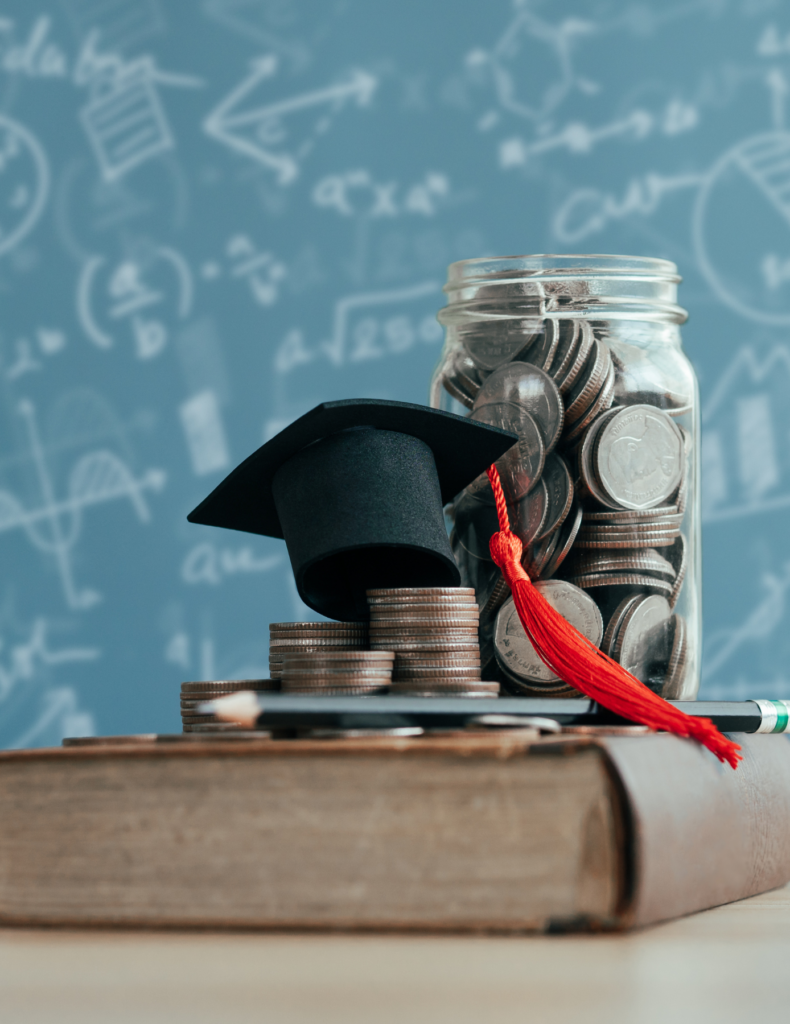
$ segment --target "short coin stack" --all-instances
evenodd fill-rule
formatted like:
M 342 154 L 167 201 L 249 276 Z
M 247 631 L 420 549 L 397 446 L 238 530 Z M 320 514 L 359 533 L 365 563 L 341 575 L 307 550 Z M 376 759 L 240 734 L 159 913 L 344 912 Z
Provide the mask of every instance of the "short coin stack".
M 243 730 L 242 726 L 221 721 L 211 714 L 201 714 L 198 709 L 202 703 L 240 691 L 275 692 L 280 689 L 278 681 L 270 679 L 254 679 L 252 680 L 230 680 L 191 682 L 181 683 L 181 711 L 183 732 L 226 732 Z
M 385 693 L 391 684 L 394 654 L 388 651 L 374 651 L 352 650 L 347 651 L 329 650 L 304 652 L 291 650 L 284 654 L 281 682 L 283 692 L 309 694 L 316 696 L 362 696 Z
M 490 697 L 499 695 L 499 684 L 481 682 L 478 631 L 479 611 L 472 588 L 396 588 L 367 590 L 370 613 L 370 646 L 373 651 L 393 651 L 395 656 L 391 694 L 431 697 L 444 696 Z
M 317 622 L 283 622 L 270 624 L 270 647 L 269 660 L 270 676 L 275 679 L 281 678 L 284 655 L 288 652 L 314 653 L 319 654 L 331 651 L 346 651 L 365 650 L 368 645 L 368 633 L 367 624 L 363 622 L 346 622 L 321 621 Z

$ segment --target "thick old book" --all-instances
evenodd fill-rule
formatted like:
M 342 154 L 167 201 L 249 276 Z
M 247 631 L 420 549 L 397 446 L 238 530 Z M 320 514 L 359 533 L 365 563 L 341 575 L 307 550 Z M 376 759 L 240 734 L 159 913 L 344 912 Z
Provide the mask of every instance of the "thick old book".
M 746 758 L 735 772 L 693 742 L 665 735 L 560 737 L 541 740 L 506 733 L 398 738 L 135 744 L 0 753 L 0 924 L 305 928 L 531 930 L 640 926 L 757 894 L 790 881 L 790 744 L 783 736 L 739 736 Z

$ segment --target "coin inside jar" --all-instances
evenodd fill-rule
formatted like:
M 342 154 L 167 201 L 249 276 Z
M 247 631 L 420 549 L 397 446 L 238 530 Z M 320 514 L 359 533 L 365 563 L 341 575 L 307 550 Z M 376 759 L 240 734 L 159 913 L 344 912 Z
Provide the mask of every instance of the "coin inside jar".
M 467 492 L 455 503 L 453 515 L 455 523 L 454 531 L 459 545 L 474 559 L 490 561 L 490 537 L 500 529 L 495 506 L 482 501 Z
M 654 673 L 657 666 L 666 665 L 669 655 L 669 628 L 671 613 L 667 598 L 657 593 L 640 597 L 627 611 L 615 642 L 614 657 L 624 668 L 645 684 Z
M 524 362 L 511 362 L 500 367 L 487 378 L 476 395 L 473 408 L 478 409 L 490 404 L 511 403 L 525 410 L 534 420 L 540 429 L 546 453 L 552 450 L 561 434 L 564 420 L 564 408 L 561 396 L 554 382 L 546 372 L 537 366 Z
M 607 420 L 598 434 L 593 455 L 596 477 L 603 490 L 616 505 L 628 509 L 647 509 L 663 503 L 677 489 L 683 470 L 684 452 L 683 439 L 677 426 L 666 413 L 651 406 L 635 405 L 620 409 Z
M 560 678 L 543 662 L 529 639 L 519 618 L 512 596 L 504 603 L 497 616 L 495 631 L 495 651 L 498 662 L 510 675 L 534 684 L 551 684 L 561 682 Z M 600 611 L 591 597 L 578 588 L 564 581 L 549 580 L 538 582 L 534 584 L 551 606 L 596 646 L 600 644 L 603 634 L 603 623 Z
M 546 459 L 541 481 L 545 486 L 547 494 L 547 506 L 545 518 L 540 530 L 535 536 L 538 540 L 558 529 L 565 520 L 571 509 L 574 497 L 574 489 L 570 471 L 566 461 L 560 456 L 555 453 L 550 453 Z
M 544 525 L 546 520 L 549 502 L 548 492 L 545 480 L 541 478 L 537 483 L 535 487 L 510 509 L 510 524 L 512 532 L 521 540 L 524 547 L 528 546 L 537 538 L 545 533 Z
M 471 418 L 476 421 L 505 429 L 518 435 L 518 441 L 496 462 L 506 499 L 514 502 L 519 500 L 530 491 L 540 476 L 544 465 L 545 449 L 541 433 L 535 421 L 527 411 L 512 403 L 493 403 L 472 410 Z
M 487 321 L 470 324 L 458 329 L 457 334 L 464 348 L 478 370 L 491 371 L 528 349 L 545 333 L 543 322 L 537 320 L 503 322 L 499 321 Z M 441 322 L 442 316 L 441 311 L 439 317 Z

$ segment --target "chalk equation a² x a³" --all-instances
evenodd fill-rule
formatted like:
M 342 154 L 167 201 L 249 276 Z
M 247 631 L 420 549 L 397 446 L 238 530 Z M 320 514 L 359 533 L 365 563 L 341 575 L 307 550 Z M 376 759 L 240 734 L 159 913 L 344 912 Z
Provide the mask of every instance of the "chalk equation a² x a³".
M 152 469 L 138 479 L 118 455 L 107 449 L 98 449 L 84 454 L 74 463 L 69 474 L 66 497 L 58 498 L 45 447 L 39 434 L 34 405 L 25 398 L 17 405 L 17 412 L 23 421 L 29 450 L 21 459 L 32 467 L 38 485 L 39 503 L 27 506 L 8 490 L 0 489 L 0 534 L 22 527 L 36 550 L 54 557 L 68 608 L 79 610 L 87 609 L 101 600 L 101 595 L 93 589 L 77 587 L 72 564 L 72 552 L 79 538 L 84 510 L 91 506 L 105 503 L 118 498 L 128 498 L 141 522 L 150 521 L 150 513 L 144 497 L 144 491 L 160 491 L 165 484 L 166 476 L 162 470 Z

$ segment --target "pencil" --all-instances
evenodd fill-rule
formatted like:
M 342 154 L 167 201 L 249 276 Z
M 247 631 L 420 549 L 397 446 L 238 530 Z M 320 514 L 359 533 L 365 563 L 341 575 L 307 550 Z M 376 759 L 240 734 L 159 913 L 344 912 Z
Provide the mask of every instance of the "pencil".
M 547 718 L 563 725 L 620 725 L 629 723 L 587 699 L 560 700 L 523 698 L 419 698 L 394 696 L 348 697 L 241 692 L 207 702 L 200 707 L 201 713 L 210 713 L 225 721 L 235 722 L 249 728 L 281 729 L 326 727 L 348 729 L 417 726 L 425 728 L 463 728 L 488 715 Z M 749 700 L 740 702 L 669 701 L 691 716 L 709 718 L 721 731 L 751 733 L 785 733 L 790 723 L 790 700 Z

